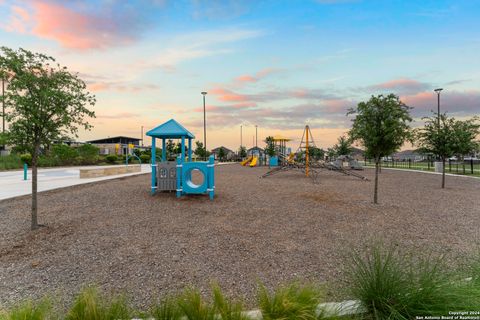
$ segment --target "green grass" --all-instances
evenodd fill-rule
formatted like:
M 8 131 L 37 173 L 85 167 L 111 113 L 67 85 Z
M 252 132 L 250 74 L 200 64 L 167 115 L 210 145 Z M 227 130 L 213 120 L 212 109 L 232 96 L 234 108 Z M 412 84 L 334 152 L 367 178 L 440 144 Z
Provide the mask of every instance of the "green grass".
M 391 162 L 382 162 L 382 168 L 388 168 L 403 169 L 425 171 L 430 172 L 434 172 L 434 166 L 431 164 L 429 167 L 428 164 L 424 162 L 412 162 L 409 166 L 409 162 L 395 162 L 394 166 Z M 456 174 L 463 175 L 472 175 L 471 170 L 470 164 L 465 164 L 465 173 L 463 173 L 463 168 L 461 164 L 457 165 L 452 163 L 450 167 L 447 161 L 446 168 L 446 173 Z M 473 172 L 473 176 L 480 176 L 480 164 L 476 163 L 473 167 L 474 171 Z M 373 162 L 366 162 L 361 161 L 360 163 L 366 167 L 370 167 L 372 168 L 375 166 Z
M 467 276 L 462 272 L 450 270 L 444 263 L 442 257 L 434 257 L 430 255 L 414 256 L 408 253 L 404 253 L 394 246 L 385 246 L 377 244 L 368 252 L 361 254 L 353 252 L 348 269 L 351 285 L 350 290 L 353 297 L 361 301 L 373 319 L 412 319 L 418 316 L 436 316 L 447 315 L 451 311 L 461 311 L 476 310 L 480 305 L 479 282 L 462 280 Z

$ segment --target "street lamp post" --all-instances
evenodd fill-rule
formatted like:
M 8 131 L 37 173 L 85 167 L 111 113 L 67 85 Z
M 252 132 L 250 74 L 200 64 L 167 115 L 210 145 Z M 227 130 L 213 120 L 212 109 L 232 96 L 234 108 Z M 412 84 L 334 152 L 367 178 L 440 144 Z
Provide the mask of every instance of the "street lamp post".
M 240 141 L 241 139 L 240 147 L 244 146 L 243 145 L 243 133 L 242 129 L 243 131 L 243 127 L 241 124 L 240 129 Z
M 204 122 L 204 143 L 205 157 L 205 161 L 207 158 L 207 154 L 206 137 L 206 114 L 205 101 L 205 97 L 207 93 L 207 92 L 203 91 L 205 92 L 201 92 L 201 93 L 203 96 L 203 104 Z
M 443 89 L 444 88 L 438 88 L 434 90 L 437 94 L 437 114 L 438 128 L 440 128 L 440 94 Z
M 257 140 L 258 134 L 258 127 L 259 126 L 255 125 L 255 132 L 256 130 L 255 139 L 255 147 L 258 148 L 258 138 Z

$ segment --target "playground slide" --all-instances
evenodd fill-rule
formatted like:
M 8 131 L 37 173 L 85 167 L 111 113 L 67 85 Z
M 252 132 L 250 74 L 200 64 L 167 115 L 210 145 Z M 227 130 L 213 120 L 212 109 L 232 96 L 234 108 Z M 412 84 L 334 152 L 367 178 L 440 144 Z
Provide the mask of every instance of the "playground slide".
M 250 164 L 250 167 L 253 167 L 257 165 L 257 163 L 258 157 L 254 157 Z
M 251 160 L 252 162 L 253 156 L 251 156 L 249 157 L 243 161 L 241 163 L 242 166 L 246 166 Z

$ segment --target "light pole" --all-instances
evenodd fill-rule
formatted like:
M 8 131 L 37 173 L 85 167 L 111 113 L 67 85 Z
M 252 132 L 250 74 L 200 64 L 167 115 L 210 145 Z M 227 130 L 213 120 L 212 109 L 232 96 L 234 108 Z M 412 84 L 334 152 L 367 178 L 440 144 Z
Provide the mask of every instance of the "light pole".
M 203 104 L 204 122 L 204 143 L 205 157 L 205 161 L 207 158 L 207 154 L 206 137 L 206 114 L 205 101 L 205 97 L 207 93 L 207 92 L 203 91 L 205 92 L 201 92 L 201 93 L 203 96 Z
M 437 117 L 438 127 L 440 130 L 440 94 L 443 89 L 444 88 L 438 88 L 433 90 L 437 93 Z
M 256 130 L 255 139 L 255 147 L 258 148 L 258 139 L 257 141 L 258 133 L 258 127 L 259 126 L 255 125 L 255 132 Z
M 144 138 L 143 131 L 143 126 L 141 126 L 141 144 L 142 148 L 144 146 L 143 139 L 144 141 L 143 136 Z

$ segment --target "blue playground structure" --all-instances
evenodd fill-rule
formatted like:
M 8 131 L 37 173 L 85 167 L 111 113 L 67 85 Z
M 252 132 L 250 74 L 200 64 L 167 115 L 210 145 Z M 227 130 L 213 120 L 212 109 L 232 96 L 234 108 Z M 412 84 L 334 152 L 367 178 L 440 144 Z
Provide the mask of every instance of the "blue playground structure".
M 214 183 L 214 156 L 210 156 L 208 161 L 192 162 L 192 140 L 196 137 L 175 120 L 172 119 L 155 128 L 150 130 L 145 135 L 152 137 L 151 156 L 151 165 L 152 169 L 151 182 L 151 193 L 152 195 L 159 191 L 175 191 L 177 197 L 188 194 L 208 194 L 213 201 L 215 188 Z M 181 139 L 181 152 L 176 161 L 167 161 L 166 146 L 166 139 Z M 203 176 L 203 182 L 197 186 L 192 180 L 192 172 L 197 169 Z M 156 152 L 156 139 L 162 139 L 162 152 L 161 161 L 157 161 Z M 188 162 L 185 158 L 185 140 L 188 139 Z

